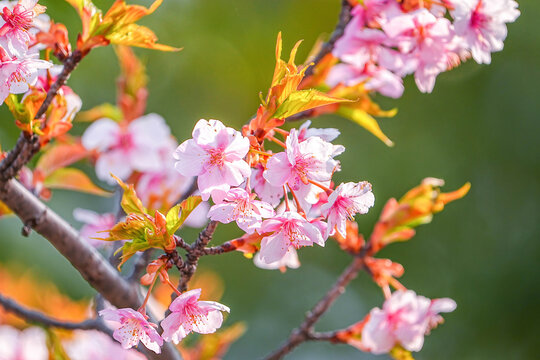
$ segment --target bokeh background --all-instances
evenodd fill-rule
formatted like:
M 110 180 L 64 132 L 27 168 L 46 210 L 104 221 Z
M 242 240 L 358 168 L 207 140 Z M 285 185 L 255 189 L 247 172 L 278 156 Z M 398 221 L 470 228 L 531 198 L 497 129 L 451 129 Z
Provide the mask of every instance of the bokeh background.
M 420 94 L 409 77 L 405 94 L 400 100 L 378 99 L 386 108 L 399 107 L 398 116 L 380 121 L 384 130 L 397 145 L 390 149 L 357 125 L 331 115 L 314 120 L 317 127 L 337 127 L 343 132 L 339 140 L 348 150 L 340 158 L 343 170 L 338 176 L 337 181 L 369 180 L 373 185 L 377 204 L 368 215 L 358 218 L 362 233 L 368 234 L 387 198 L 400 196 L 429 175 L 447 180 L 446 190 L 453 190 L 470 180 L 473 188 L 466 198 L 452 204 L 429 225 L 419 228 L 417 236 L 407 243 L 392 245 L 380 254 L 403 264 L 406 270 L 402 283 L 427 297 L 452 297 L 458 302 L 458 310 L 446 316 L 447 322 L 431 334 L 416 359 L 536 359 L 540 326 L 540 286 L 538 262 L 540 258 L 540 155 L 538 135 L 540 128 L 540 41 L 538 35 L 539 1 L 520 1 L 521 17 L 510 28 L 504 51 L 494 54 L 491 66 L 479 66 L 472 61 L 439 77 L 433 94 Z M 268 89 L 274 65 L 274 46 L 277 33 L 282 30 L 286 52 L 299 39 L 304 39 L 299 58 L 303 59 L 318 36 L 333 29 L 339 9 L 339 0 L 170 0 L 143 23 L 154 29 L 163 43 L 185 48 L 180 53 L 162 53 L 145 50 L 136 52 L 146 61 L 150 78 L 148 111 L 164 115 L 180 142 L 189 137 L 194 123 L 201 118 L 217 118 L 232 126 L 241 126 L 257 110 L 259 92 Z M 284 273 L 260 270 L 239 253 L 201 259 L 201 267 L 218 273 L 227 286 L 222 301 L 233 309 L 227 322 L 246 321 L 249 331 L 233 345 L 226 359 L 257 359 L 278 345 L 303 318 L 303 314 L 323 295 L 350 259 L 330 240 L 326 248 L 307 248 L 300 252 L 302 268 Z M 15 218 L 0 219 L 0 261 L 5 264 L 22 263 L 45 278 L 54 280 L 61 289 L 75 298 L 90 297 L 93 293 L 78 274 L 43 238 L 32 234 L 28 239 L 20 236 L 21 223 Z M 75 71 L 69 84 L 82 97 L 85 109 L 115 99 L 115 79 L 119 70 L 111 47 L 94 50 Z M 344 327 L 364 316 L 370 309 L 383 303 L 382 293 L 365 274 L 361 274 L 316 327 L 321 331 Z M 49 205 L 78 227 L 71 215 L 73 208 L 81 206 L 99 211 L 111 210 L 112 201 L 58 190 Z M 296 350 L 289 359 L 375 359 L 348 346 L 308 343 Z M 52 18 L 64 23 L 71 29 L 80 29 L 79 20 L 69 4 L 59 0 L 42 0 Z M 4 106 L 1 111 L 0 142 L 5 150 L 13 146 L 18 132 Z M 234 226 L 222 226 L 214 240 L 217 244 L 239 234 Z M 183 237 L 192 240 L 198 231 L 185 230 Z M 94 1 L 104 9 L 113 1 Z M 74 131 L 81 134 L 85 126 L 77 124 Z M 88 164 L 81 165 L 93 175 Z

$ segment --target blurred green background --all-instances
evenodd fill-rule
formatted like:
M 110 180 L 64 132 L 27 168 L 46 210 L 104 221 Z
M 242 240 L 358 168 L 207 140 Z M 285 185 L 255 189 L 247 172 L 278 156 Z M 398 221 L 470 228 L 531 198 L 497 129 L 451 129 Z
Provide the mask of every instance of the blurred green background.
M 540 128 L 540 41 L 538 35 L 539 1 L 520 1 L 521 17 L 510 28 L 504 51 L 494 54 L 490 67 L 470 62 L 439 77 L 433 95 L 421 94 L 408 77 L 405 94 L 400 100 L 378 99 L 386 108 L 399 107 L 397 117 L 380 121 L 382 128 L 397 145 L 390 149 L 360 127 L 331 115 L 315 120 L 315 127 L 338 127 L 343 134 L 338 141 L 348 149 L 340 158 L 343 170 L 338 176 L 337 181 L 369 180 L 373 185 L 377 205 L 369 214 L 358 219 L 362 233 L 368 234 L 387 198 L 401 195 L 429 175 L 446 179 L 448 192 L 471 180 L 473 188 L 466 198 L 450 205 L 429 224 L 418 229 L 418 235 L 409 242 L 388 247 L 380 255 L 404 264 L 406 270 L 402 283 L 427 297 L 451 297 L 457 301 L 459 309 L 445 317 L 448 321 L 429 336 L 417 359 L 536 359 L 540 326 L 539 240 L 540 158 L 538 135 Z M 286 52 L 299 39 L 304 39 L 299 58 L 303 59 L 319 34 L 333 30 L 339 9 L 339 0 L 169 0 L 151 17 L 141 22 L 154 30 L 163 43 L 185 48 L 180 53 L 161 53 L 148 50 L 136 50 L 148 65 L 150 94 L 147 112 L 157 112 L 166 118 L 180 142 L 189 137 L 193 124 L 200 118 L 217 118 L 232 126 L 242 126 L 259 105 L 258 92 L 268 89 L 274 65 L 274 46 L 277 33 L 282 30 Z M 323 295 L 350 259 L 330 240 L 326 248 L 303 249 L 300 253 L 302 268 L 284 273 L 260 270 L 238 253 L 201 259 L 201 267 L 217 272 L 227 284 L 223 302 L 233 308 L 227 323 L 246 320 L 249 330 L 231 349 L 226 359 L 256 359 L 276 347 L 303 318 L 303 314 Z M 40 236 L 21 237 L 18 218 L 0 219 L 0 262 L 22 262 L 41 274 L 54 280 L 62 290 L 77 298 L 93 294 L 75 270 Z M 74 73 L 69 84 L 82 98 L 84 110 L 103 102 L 115 102 L 115 79 L 119 70 L 111 47 L 95 49 Z M 344 327 L 360 319 L 373 307 L 383 303 L 382 292 L 362 273 L 316 327 L 321 331 Z M 78 227 L 71 215 L 74 206 L 104 211 L 111 209 L 112 201 L 69 192 L 57 191 L 49 205 Z M 289 359 L 376 359 L 351 347 L 309 343 L 296 350 Z M 52 18 L 74 29 L 81 29 L 76 14 L 65 1 L 42 0 Z M 18 132 L 8 112 L 2 106 L 1 147 L 8 150 L 14 143 Z M 216 244 L 239 234 L 234 226 L 222 226 L 215 239 Z M 194 239 L 196 230 L 183 232 L 184 239 Z M 113 1 L 94 1 L 103 9 Z M 85 126 L 77 124 L 74 132 L 81 134 Z

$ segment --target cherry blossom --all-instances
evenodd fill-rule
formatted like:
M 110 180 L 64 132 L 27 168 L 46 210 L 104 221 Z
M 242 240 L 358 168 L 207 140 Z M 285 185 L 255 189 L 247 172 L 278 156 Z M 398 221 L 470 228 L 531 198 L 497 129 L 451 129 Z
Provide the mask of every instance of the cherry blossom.
M 70 360 L 143 360 L 147 358 L 135 350 L 126 350 L 119 344 L 115 342 L 107 335 L 98 331 L 89 330 L 85 331 L 74 331 L 72 337 L 63 343 L 63 346 Z
M 286 141 L 287 148 L 285 152 L 278 153 L 271 157 L 266 166 L 266 170 L 263 174 L 264 178 L 272 185 L 277 186 L 282 186 L 287 184 L 294 190 L 299 190 L 302 185 L 309 185 L 309 180 L 318 181 L 330 181 L 330 180 L 339 163 L 333 157 L 340 154 L 345 149 L 341 146 L 335 146 L 327 142 L 316 136 L 309 137 L 305 140 L 300 142 L 298 139 L 298 133 L 296 129 L 292 129 Z
M 278 206 L 284 194 L 282 186 L 274 186 L 267 181 L 263 176 L 264 170 L 263 164 L 258 163 L 252 170 L 250 179 L 250 183 L 259 198 L 273 206 L 273 207 Z
M 442 72 L 448 70 L 452 40 L 454 35 L 452 26 L 449 20 L 445 18 L 438 18 L 425 9 L 420 9 L 411 13 L 404 13 L 391 19 L 386 23 L 381 26 L 388 36 L 396 40 L 397 46 L 404 55 L 404 64 L 393 69 L 401 75 L 406 75 L 407 73 L 414 72 L 417 86 L 423 92 L 432 92 L 437 75 Z
M 128 124 L 120 124 L 108 118 L 98 120 L 88 127 L 82 137 L 82 145 L 89 150 L 95 150 L 100 153 L 95 166 L 98 178 L 111 184 L 116 183 L 110 175 L 111 173 L 124 180 L 134 171 L 147 172 L 156 172 L 161 170 L 161 156 L 160 152 L 163 146 L 163 142 L 170 137 L 170 130 L 162 117 L 156 114 L 149 114 L 136 119 Z
M 4 101 L 10 93 L 15 94 L 25 93 L 29 90 L 29 86 L 35 85 L 38 78 L 38 73 L 40 69 L 47 69 L 53 65 L 49 62 L 38 59 L 39 54 L 37 52 L 28 54 L 27 56 L 21 59 L 9 56 L 4 49 L 0 47 L 0 104 L 4 102 Z
M 176 149 L 174 156 L 177 161 L 174 167 L 184 176 L 198 176 L 198 185 L 202 198 L 206 201 L 211 196 L 215 203 L 220 203 L 231 186 L 239 186 L 251 173 L 250 167 L 243 159 L 249 151 L 249 140 L 236 130 L 226 127 L 218 120 L 206 120 L 202 119 L 197 122 L 192 134 L 193 138 L 184 142 Z
M 326 80 L 326 83 L 331 86 L 335 86 L 341 83 L 347 86 L 352 86 L 364 82 L 364 88 L 367 90 L 375 91 L 392 98 L 398 98 L 402 96 L 404 89 L 403 83 L 401 78 L 392 72 L 383 67 L 374 65 L 373 63 L 369 63 L 361 68 L 345 63 L 334 65 L 330 71 Z
M 488 65 L 491 61 L 491 52 L 501 51 L 504 46 L 503 42 L 507 35 L 506 23 L 514 22 L 519 16 L 518 4 L 512 0 L 460 0 L 454 2 L 454 8 L 450 15 L 455 19 L 454 25 L 457 35 L 461 36 L 465 45 L 470 51 L 475 61 L 480 64 L 484 63 Z
M 316 136 L 320 138 L 325 141 L 330 142 L 336 139 L 340 134 L 340 130 L 333 128 L 310 128 L 311 124 L 311 120 L 307 120 L 299 127 L 298 132 L 298 137 L 299 141 L 303 141 L 312 136 Z
M 334 228 L 342 237 L 346 237 L 346 223 L 347 219 L 353 219 L 356 213 L 366 214 L 374 204 L 375 199 L 371 189 L 371 184 L 364 181 L 359 183 L 343 183 L 336 188 L 328 198 L 328 202 L 321 207 L 321 212 L 328 220 L 327 236 L 334 232 Z
M 258 233 L 273 233 L 261 240 L 260 258 L 263 263 L 270 264 L 279 261 L 292 249 L 297 249 L 304 246 L 311 246 L 315 243 L 324 247 L 324 239 L 319 228 L 315 225 L 309 222 L 303 217 L 296 212 L 287 211 L 282 214 L 270 219 L 264 221 Z
M 3 7 L 1 16 L 3 20 L 0 29 L 0 46 L 7 50 L 13 55 L 22 58 L 26 53 L 32 37 L 29 31 L 33 24 L 34 18 L 45 11 L 45 7 L 37 4 L 38 0 L 21 0 L 13 6 L 7 6 Z
M 275 213 L 271 205 L 262 201 L 254 200 L 255 194 L 249 193 L 245 190 L 240 188 L 233 188 L 228 191 L 224 198 L 222 203 L 212 206 L 208 213 L 208 217 L 213 220 L 225 223 L 236 221 L 237 225 L 244 231 L 249 234 L 260 228 L 262 222 L 262 218 L 266 218 L 273 217 Z
M 201 289 L 195 289 L 186 292 L 178 296 L 171 304 L 169 308 L 172 312 L 161 322 L 161 326 L 164 330 L 162 335 L 164 340 L 173 342 L 177 344 L 191 332 L 196 332 L 202 334 L 214 333 L 222 325 L 223 319 L 222 311 L 230 312 L 230 309 L 226 306 L 217 302 L 211 301 L 198 301 L 201 294 Z
M 49 354 L 47 346 L 47 338 L 45 333 L 41 328 L 31 327 L 21 331 L 7 325 L 2 325 L 0 328 L 0 359 L 5 360 L 45 360 L 49 359 Z
M 105 320 L 112 321 L 120 324 L 120 326 L 114 330 L 113 335 L 114 339 L 121 343 L 121 344 L 124 349 L 128 349 L 138 345 L 139 341 L 140 341 L 149 349 L 157 353 L 161 352 L 161 345 L 163 345 L 163 340 L 156 331 L 157 325 L 149 322 L 148 321 L 143 314 L 130 308 L 125 308 L 121 309 L 109 309 L 101 310 L 99 313 Z
M 273 270 L 278 269 L 283 272 L 287 268 L 296 269 L 300 267 L 300 263 L 298 257 L 297 251 L 293 248 L 290 248 L 286 253 L 280 260 L 266 264 L 261 258 L 260 251 L 253 257 L 253 261 L 256 266 L 262 269 Z
M 361 343 L 369 351 L 375 354 L 381 354 L 389 352 L 394 346 L 399 345 L 410 351 L 420 351 L 423 345 L 425 334 L 429 332 L 433 325 L 441 320 L 438 312 L 452 312 L 456 307 L 455 301 L 447 298 L 431 300 L 422 296 L 417 296 L 415 292 L 411 290 L 394 292 L 385 302 L 382 309 L 376 308 L 371 310 L 369 318 L 362 331 Z
M 106 243 L 95 238 L 102 238 L 103 236 L 102 232 L 112 229 L 116 223 L 116 216 L 111 213 L 99 214 L 90 210 L 79 208 L 73 210 L 73 216 L 76 220 L 85 224 L 80 230 L 80 235 L 91 245 L 95 247 L 102 246 Z

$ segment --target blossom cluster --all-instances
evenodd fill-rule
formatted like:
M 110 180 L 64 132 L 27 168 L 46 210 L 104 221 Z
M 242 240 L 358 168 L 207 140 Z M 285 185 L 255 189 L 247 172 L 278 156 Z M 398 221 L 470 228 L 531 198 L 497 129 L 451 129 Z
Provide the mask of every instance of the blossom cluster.
M 0 27 L 0 104 L 4 102 L 9 94 L 19 94 L 27 92 L 30 86 L 35 85 L 38 80 L 38 70 L 51 68 L 52 63 L 39 59 L 39 48 L 35 44 L 35 29 L 44 30 L 49 24 L 38 17 L 45 11 L 45 7 L 37 4 L 38 0 L 20 0 L 16 1 L 0 1 L 1 12 Z
M 333 54 L 343 62 L 331 69 L 326 81 L 331 86 L 341 83 L 347 86 L 364 83 L 365 88 L 398 99 L 404 91 L 402 77 L 413 73 L 418 88 L 423 92 L 432 92 L 437 75 L 456 66 L 471 56 L 477 63 L 491 63 L 491 53 L 502 50 L 507 33 L 506 24 L 515 21 L 519 15 L 518 4 L 513 0 L 460 0 L 424 1 L 366 0 L 355 6 L 352 12 L 353 18 L 346 28 L 344 36 L 337 41 Z
M 382 309 L 378 308 L 372 309 L 362 330 L 360 347 L 375 354 L 382 354 L 387 353 L 396 346 L 400 345 L 410 351 L 420 351 L 423 346 L 424 336 L 444 320 L 438 313 L 445 312 L 451 312 L 456 309 L 456 304 L 452 299 L 444 298 L 431 300 L 425 297 L 416 295 L 413 290 L 401 291 L 394 292 L 385 302 Z
M 124 349 L 129 349 L 141 342 L 149 349 L 159 354 L 164 341 L 168 341 L 177 344 L 190 333 L 208 334 L 213 333 L 222 326 L 223 318 L 222 311 L 231 312 L 227 306 L 213 301 L 198 301 L 201 294 L 201 289 L 194 289 L 179 295 L 169 306 L 171 313 L 160 322 L 164 332 L 160 335 L 156 330 L 157 325 L 150 322 L 143 311 L 136 311 L 130 308 L 116 309 L 107 309 L 100 311 L 100 315 L 106 320 L 115 323 L 117 326 L 113 334 L 114 339 L 121 343 Z
M 261 147 L 252 145 L 248 137 L 216 120 L 202 120 L 195 125 L 192 138 L 182 143 L 175 151 L 176 169 L 184 176 L 196 176 L 198 188 L 204 201 L 212 198 L 214 204 L 208 213 L 209 219 L 223 223 L 236 222 L 240 229 L 249 234 L 260 235 L 260 251 L 257 258 L 263 264 L 297 263 L 296 250 L 305 246 L 319 245 L 324 246 L 326 239 L 337 231 L 345 237 L 345 221 L 359 213 L 364 215 L 374 203 L 374 197 L 369 182 L 343 183 L 333 189 L 332 177 L 335 172 L 340 170 L 340 162 L 334 158 L 345 151 L 343 146 L 330 143 L 340 134 L 336 129 L 310 129 L 308 122 L 299 129 L 284 130 L 275 129 L 287 138 L 283 142 L 272 136 L 272 140 L 283 147 L 283 151 L 276 153 L 267 152 Z

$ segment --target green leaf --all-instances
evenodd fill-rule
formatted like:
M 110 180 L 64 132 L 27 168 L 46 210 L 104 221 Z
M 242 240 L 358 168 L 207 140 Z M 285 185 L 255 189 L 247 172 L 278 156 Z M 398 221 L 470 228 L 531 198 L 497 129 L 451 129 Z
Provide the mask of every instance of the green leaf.
M 122 180 L 111 174 L 111 175 L 118 183 L 122 187 L 124 191 L 121 202 L 121 206 L 127 215 L 132 213 L 136 214 L 142 214 L 142 215 L 146 214 L 146 210 L 141 201 L 138 197 L 132 184 L 125 184 Z
M 354 102 L 351 100 L 333 97 L 314 89 L 302 90 L 292 92 L 282 104 L 281 104 L 273 115 L 276 118 L 285 118 L 307 110 L 331 104 L 347 102 Z
M 170 209 L 166 216 L 167 231 L 169 235 L 173 235 L 184 222 L 191 213 L 202 201 L 201 196 L 191 196 L 180 204 L 179 204 Z
M 359 108 L 355 108 L 344 106 L 340 106 L 336 113 L 354 122 L 363 127 L 385 143 L 388 146 L 393 146 L 394 144 L 383 132 L 380 127 L 377 121 L 370 115 L 365 111 Z

